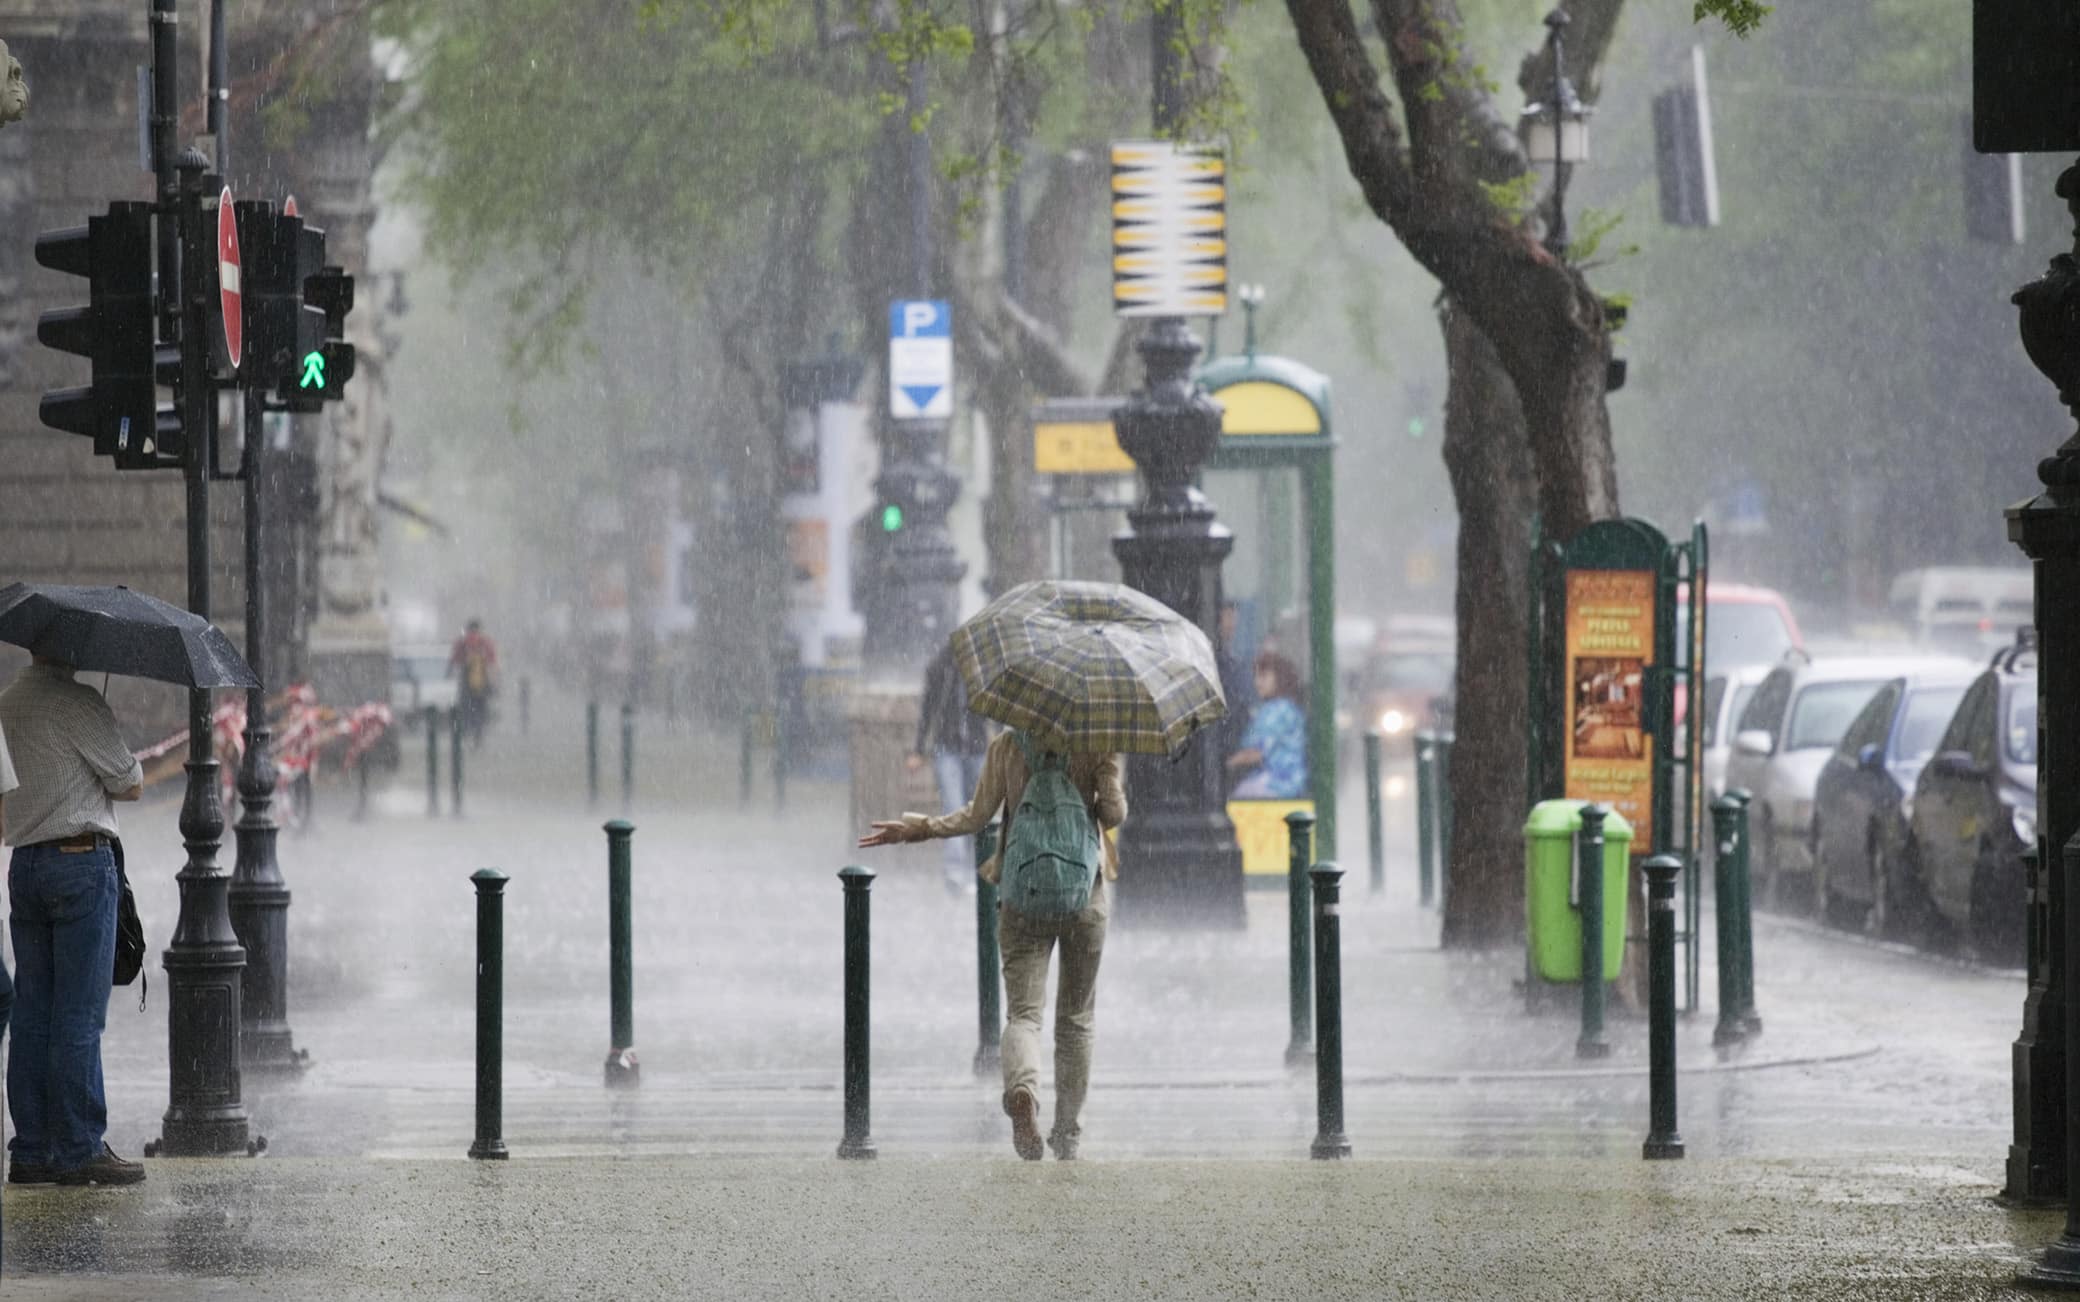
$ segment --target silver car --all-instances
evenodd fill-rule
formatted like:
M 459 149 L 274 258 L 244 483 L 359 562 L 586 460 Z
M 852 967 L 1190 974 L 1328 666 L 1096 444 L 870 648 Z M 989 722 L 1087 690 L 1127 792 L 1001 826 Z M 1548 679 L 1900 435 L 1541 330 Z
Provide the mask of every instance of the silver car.
M 1794 875 L 1811 881 L 1814 867 L 1811 839 L 1816 784 L 1820 773 L 1850 724 L 1884 684 L 1906 675 L 1961 666 L 1948 657 L 1864 656 L 1811 660 L 1795 653 L 1769 671 L 1740 714 L 1725 772 L 1727 788 L 1746 788 L 1753 798 L 1749 810 L 1751 845 L 1750 868 L 1757 897 L 1767 906 L 1776 906 L 1783 878 Z
M 1706 798 L 1709 802 L 1725 793 L 1728 761 L 1732 753 L 1737 723 L 1749 701 L 1771 669 L 1767 664 L 1742 665 L 1727 674 L 1713 675 L 1707 679 L 1704 692 L 1705 706 L 1703 714 L 1703 766 Z

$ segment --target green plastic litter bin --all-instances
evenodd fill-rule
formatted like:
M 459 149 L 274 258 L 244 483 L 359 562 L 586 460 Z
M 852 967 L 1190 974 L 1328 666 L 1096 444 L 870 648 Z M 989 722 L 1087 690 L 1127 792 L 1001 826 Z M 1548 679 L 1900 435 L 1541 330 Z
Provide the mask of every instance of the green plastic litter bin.
M 1552 982 L 1579 982 L 1582 974 L 1580 920 L 1574 882 L 1574 864 L 1581 809 L 1589 802 L 1578 800 L 1549 800 L 1534 806 L 1524 826 L 1526 873 L 1527 929 L 1533 970 L 1540 979 Z M 1629 824 L 1613 808 L 1604 821 L 1603 939 L 1605 980 L 1615 980 L 1623 957 L 1629 897 L 1628 887 L 1629 849 L 1634 832 Z

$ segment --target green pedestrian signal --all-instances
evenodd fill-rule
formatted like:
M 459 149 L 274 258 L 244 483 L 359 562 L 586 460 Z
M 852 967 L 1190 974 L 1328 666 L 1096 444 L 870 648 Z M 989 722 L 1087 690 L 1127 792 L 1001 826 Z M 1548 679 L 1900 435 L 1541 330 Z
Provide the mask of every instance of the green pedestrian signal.
M 881 526 L 885 532 L 893 533 L 899 531 L 903 527 L 904 519 L 903 511 L 900 505 L 891 503 L 884 507 L 881 516 Z
M 315 350 L 306 354 L 303 360 L 303 370 L 299 387 L 305 389 L 314 389 L 322 392 L 326 387 L 324 353 L 320 350 Z
M 1408 424 L 1408 432 L 1410 437 L 1419 439 L 1424 435 L 1426 426 L 1424 418 L 1420 416 L 1410 417 Z

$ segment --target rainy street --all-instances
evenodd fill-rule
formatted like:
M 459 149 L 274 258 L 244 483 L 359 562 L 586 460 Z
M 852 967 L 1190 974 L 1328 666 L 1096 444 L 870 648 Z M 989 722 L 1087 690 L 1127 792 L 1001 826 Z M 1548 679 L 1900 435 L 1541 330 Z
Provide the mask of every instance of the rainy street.
M 1970 1300 L 2080 1293 L 2080 166 L 2080 0 L 1692 0 L 0 0 L 0 1302 L 631 1299 Z
M 1098 1222 L 1090 1269 L 1059 1284 L 1066 1297 L 1141 1254 L 1133 1234 L 1162 1232 L 1143 1265 L 1157 1295 L 1221 1295 L 1191 1261 L 1315 1296 L 1460 1296 L 1441 1272 L 1460 1252 L 1509 1252 L 1522 1275 L 1482 1275 L 1464 1296 L 1558 1296 L 1590 1277 L 1729 1298 L 1823 1269 L 1879 1298 L 1938 1270 L 1960 1297 L 2001 1276 L 2045 1219 L 1992 1206 L 2008 1129 L 2005 1062 L 2021 976 L 1765 918 L 1756 941 L 1762 1034 L 1729 1054 L 1713 1051 L 1710 1006 L 1680 1023 L 1682 1165 L 1643 1171 L 1637 1157 L 1647 1118 L 1644 1021 L 1614 1011 L 1609 1060 L 1578 1063 L 1571 1007 L 1526 1013 L 1508 962 L 1438 949 L 1435 913 L 1418 905 L 1407 799 L 1386 800 L 1386 892 L 1354 884 L 1343 927 L 1348 1121 L 1356 1162 L 1332 1181 L 1300 1164 L 1316 1127 L 1312 1072 L 1286 1069 L 1285 892 L 1253 889 L 1245 932 L 1210 936 L 1121 927 L 1110 947 L 1081 1168 L 1018 1172 L 993 1076 L 977 1080 L 973 901 L 947 896 L 934 854 L 888 857 L 874 886 L 873 1166 L 832 1171 L 840 1131 L 840 864 L 850 861 L 839 787 L 812 780 L 789 786 L 787 814 L 737 806 L 736 775 L 686 729 L 645 728 L 634 808 L 636 1090 L 601 1086 L 608 1026 L 604 836 L 547 759 L 516 767 L 518 750 L 583 769 L 576 701 L 541 711 L 526 742 L 504 729 L 476 756 L 463 818 L 427 819 L 422 784 L 397 781 L 355 822 L 351 786 L 322 788 L 313 830 L 282 842 L 295 902 L 292 1024 L 313 1065 L 294 1081 L 249 1074 L 245 1091 L 262 1157 L 158 1161 L 142 1195 L 45 1189 L 7 1192 L 8 1259 L 33 1297 L 470 1296 L 489 1270 L 536 1280 L 542 1296 L 587 1296 L 594 1287 L 660 1297 L 699 1277 L 741 1296 L 901 1295 L 911 1275 L 948 1294 L 972 1287 L 988 1229 L 970 1223 L 975 1202 L 1022 1191 Z M 505 1167 L 464 1171 L 472 1115 L 470 871 L 493 864 L 506 872 Z M 141 1148 L 165 1107 L 166 1045 L 156 983 L 147 1014 L 117 994 L 107 1043 L 112 1141 Z M 151 874 L 139 904 L 156 929 L 176 908 L 166 873 Z M 1659 1234 L 1704 1236 L 1706 1255 L 1669 1263 L 1647 1246 Z M 55 1280 L 80 1269 L 108 1275 L 104 1293 L 66 1292 Z M 142 809 L 132 838 L 171 826 L 170 805 Z M 1613 1181 L 1621 1201 L 1589 1210 L 1583 1182 Z M 863 1275 L 836 1269 L 847 1251 L 877 1262 Z M 1236 1232 L 1262 1234 L 1260 1251 L 1234 1255 Z

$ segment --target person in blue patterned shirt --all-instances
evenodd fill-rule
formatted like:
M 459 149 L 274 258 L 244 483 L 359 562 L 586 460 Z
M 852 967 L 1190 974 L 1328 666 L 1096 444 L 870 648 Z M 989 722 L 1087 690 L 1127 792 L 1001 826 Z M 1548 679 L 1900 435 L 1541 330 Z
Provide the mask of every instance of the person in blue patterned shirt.
M 1297 670 L 1291 661 L 1274 650 L 1265 650 L 1255 660 L 1255 686 L 1258 700 L 1239 748 L 1226 760 L 1230 770 L 1250 770 L 1233 790 L 1236 799 L 1303 799 L 1308 793 L 1306 720 L 1300 701 L 1304 690 Z

